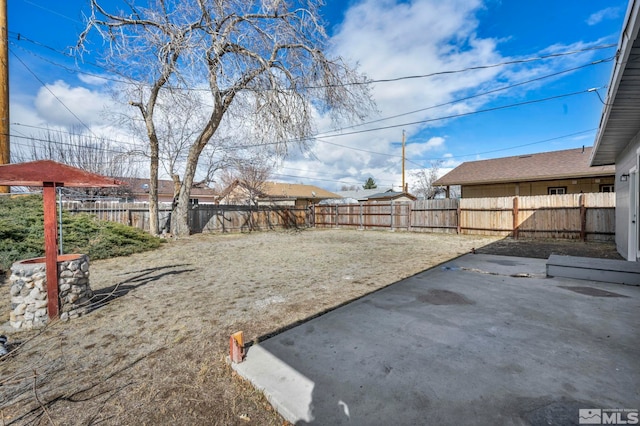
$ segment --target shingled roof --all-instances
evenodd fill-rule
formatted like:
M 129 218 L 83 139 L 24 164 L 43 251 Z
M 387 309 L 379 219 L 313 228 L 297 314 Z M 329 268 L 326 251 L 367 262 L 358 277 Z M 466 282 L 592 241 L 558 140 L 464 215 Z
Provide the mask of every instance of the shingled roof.
M 274 182 L 265 182 L 262 188 L 262 190 L 265 196 L 273 198 L 300 198 L 317 199 L 340 198 L 340 196 L 336 194 L 313 185 L 297 184 Z
M 550 180 L 603 176 L 610 176 L 615 174 L 615 165 L 589 167 L 592 147 L 587 148 L 581 148 L 524 155 L 477 161 L 463 163 L 436 181 L 434 185 L 467 185 Z

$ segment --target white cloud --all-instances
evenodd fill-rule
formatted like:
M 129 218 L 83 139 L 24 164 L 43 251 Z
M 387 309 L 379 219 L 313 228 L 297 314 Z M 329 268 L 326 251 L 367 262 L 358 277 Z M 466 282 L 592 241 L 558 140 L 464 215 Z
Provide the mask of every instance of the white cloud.
M 67 127 L 72 126 L 81 127 L 95 125 L 106 124 L 106 118 L 103 114 L 107 108 L 114 106 L 108 95 L 98 91 L 93 91 L 81 86 L 73 87 L 63 81 L 59 80 L 54 83 L 41 88 L 34 99 L 34 105 L 38 116 L 52 126 L 58 125 Z
M 621 7 L 609 7 L 598 11 L 592 14 L 587 18 L 586 23 L 591 26 L 595 25 L 607 19 L 613 19 L 618 18 L 621 12 Z
M 103 77 L 95 75 L 82 74 L 78 74 L 78 77 L 80 81 L 89 85 L 98 86 L 104 86 L 108 84 L 109 83 L 109 79 L 107 77 Z
M 399 186 L 401 181 L 401 149 L 399 144 L 405 129 L 407 137 L 407 158 L 413 162 L 406 165 L 415 168 L 417 163 L 429 166 L 431 158 L 445 158 L 440 171 L 447 171 L 459 164 L 447 151 L 448 137 L 443 127 L 452 120 L 427 121 L 445 116 L 475 111 L 505 92 L 436 107 L 459 98 L 539 76 L 586 62 L 593 54 L 586 53 L 552 61 L 544 61 L 515 66 L 490 68 L 389 83 L 375 83 L 371 90 L 381 113 L 370 120 L 404 114 L 399 117 L 344 130 L 342 133 L 395 125 L 389 129 L 331 137 L 323 136 L 313 144 L 311 157 L 293 148 L 279 173 L 290 176 L 276 179 L 315 184 L 336 191 L 343 182 L 361 184 L 371 175 L 381 187 Z M 503 56 L 500 52 L 500 44 L 509 38 L 497 39 L 478 36 L 478 14 L 484 7 L 482 0 L 356 0 L 347 11 L 332 40 L 332 53 L 359 64 L 361 70 L 374 80 L 458 70 L 517 59 Z M 106 81 L 96 77 L 80 75 L 81 86 L 73 86 L 61 80 L 40 89 L 35 97 L 22 100 L 21 109 L 13 109 L 12 116 L 19 114 L 21 122 L 47 126 L 82 127 L 80 120 L 100 135 L 127 137 L 127 131 L 117 129 L 110 119 L 103 114 L 104 110 L 129 109 L 114 103 L 104 87 Z M 587 47 L 587 43 L 577 42 L 573 44 L 556 44 L 536 53 L 540 55 Z M 613 17 L 619 10 L 608 8 L 591 15 L 592 22 Z M 330 133 L 332 126 L 327 117 L 318 117 L 318 130 Z M 510 95 L 517 96 L 538 86 L 530 85 L 510 91 Z M 412 126 L 403 123 L 426 121 Z
M 490 38 L 479 38 L 476 34 L 478 23 L 475 14 L 483 6 L 480 0 L 454 0 L 446 2 L 435 0 L 420 0 L 409 2 L 398 2 L 391 0 L 363 0 L 350 8 L 345 14 L 344 22 L 338 27 L 332 40 L 333 53 L 359 64 L 360 70 L 374 80 L 460 69 L 499 62 L 504 59 L 497 50 L 498 41 Z M 437 129 L 444 122 L 435 121 L 423 124 L 322 139 L 358 150 L 345 148 L 320 142 L 316 143 L 314 152 L 326 177 L 364 179 L 370 175 L 378 181 L 401 186 L 401 148 L 402 130 L 406 129 L 407 142 L 406 151 L 408 159 L 424 165 L 424 155 L 436 156 L 445 150 L 445 136 L 437 133 Z M 394 125 L 472 111 L 481 103 L 475 102 L 459 103 L 436 108 L 429 107 L 454 100 L 459 94 L 493 81 L 500 71 L 496 68 L 427 78 L 411 79 L 390 83 L 375 83 L 372 91 L 382 118 L 421 109 L 425 110 L 400 117 L 346 130 L 347 132 Z M 434 135 L 417 137 L 426 128 L 432 128 Z M 320 130 L 329 130 L 329 126 L 321 125 Z

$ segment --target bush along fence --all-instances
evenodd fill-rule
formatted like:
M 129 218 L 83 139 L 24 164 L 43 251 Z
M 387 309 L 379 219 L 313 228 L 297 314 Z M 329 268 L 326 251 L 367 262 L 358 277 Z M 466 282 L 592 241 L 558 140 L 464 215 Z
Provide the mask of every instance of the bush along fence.
M 511 236 L 515 238 L 542 238 L 579 239 L 585 241 L 612 241 L 615 236 L 615 193 L 586 193 L 581 194 L 517 197 L 423 200 L 407 203 L 398 202 L 319 205 L 313 207 L 313 225 L 319 228 L 346 228 L 403 230 L 417 232 L 435 232 Z
M 244 232 L 277 229 L 293 229 L 311 226 L 309 219 L 308 209 L 279 206 L 255 206 L 199 204 L 193 206 L 189 212 L 189 222 L 192 233 L 213 232 Z M 144 204 L 111 202 L 93 203 L 63 202 L 63 208 L 71 214 L 86 213 L 94 215 L 100 219 L 120 223 L 150 231 L 148 206 Z M 160 229 L 170 233 L 171 208 L 167 207 L 159 207 L 159 215 Z

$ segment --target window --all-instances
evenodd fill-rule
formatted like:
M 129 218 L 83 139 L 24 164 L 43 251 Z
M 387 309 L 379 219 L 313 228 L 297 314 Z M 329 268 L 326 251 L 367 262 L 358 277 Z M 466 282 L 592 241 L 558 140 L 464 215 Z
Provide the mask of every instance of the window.
M 566 194 L 566 187 L 548 187 L 548 195 L 561 195 Z
M 601 184 L 600 187 L 600 192 L 614 192 L 614 184 Z

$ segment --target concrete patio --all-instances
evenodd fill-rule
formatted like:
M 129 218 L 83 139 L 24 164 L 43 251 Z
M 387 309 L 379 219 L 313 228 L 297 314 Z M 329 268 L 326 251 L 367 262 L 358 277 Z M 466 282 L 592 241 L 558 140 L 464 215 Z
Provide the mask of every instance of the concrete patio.
M 511 424 L 515 425 L 578 424 L 579 409 L 640 409 L 640 287 L 570 279 L 545 277 L 545 260 L 491 255 L 469 254 L 399 282 L 250 347 L 243 363 L 233 365 L 237 372 L 259 388 L 286 419 L 296 424 L 408 425 L 413 424 Z

